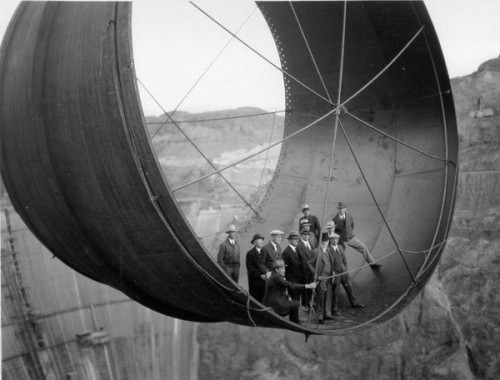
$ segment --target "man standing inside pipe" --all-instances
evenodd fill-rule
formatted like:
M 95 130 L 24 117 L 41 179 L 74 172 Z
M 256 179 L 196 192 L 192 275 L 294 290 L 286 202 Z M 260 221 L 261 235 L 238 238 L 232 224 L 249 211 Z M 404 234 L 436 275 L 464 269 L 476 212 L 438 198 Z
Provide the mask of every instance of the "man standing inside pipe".
M 267 280 L 265 294 L 262 304 L 272 308 L 277 314 L 283 317 L 289 315 L 290 321 L 300 325 L 299 312 L 300 302 L 296 300 L 290 300 L 287 294 L 287 290 L 289 292 L 295 291 L 300 292 L 304 289 L 312 289 L 316 288 L 317 283 L 315 282 L 304 284 L 287 281 L 285 277 L 285 268 L 286 266 L 283 260 L 279 259 L 274 262 L 273 266 L 274 268 L 271 277 Z
M 380 270 L 381 264 L 375 262 L 366 245 L 357 238 L 354 234 L 354 221 L 352 216 L 346 212 L 346 206 L 343 202 L 339 202 L 337 208 L 337 214 L 334 216 L 333 221 L 336 227 L 336 231 L 340 236 L 343 241 L 344 245 L 347 245 L 353 248 L 362 254 L 366 262 L 370 264 L 371 269 L 376 270 Z
M 239 278 L 240 260 L 240 248 L 238 243 L 235 238 L 238 231 L 234 225 L 230 225 L 226 233 L 228 236 L 226 240 L 220 244 L 217 259 L 219 265 L 223 268 L 227 275 L 233 279 L 237 283 Z
M 354 295 L 353 289 L 349 274 L 347 273 L 348 269 L 343 247 L 338 244 L 340 235 L 334 233 L 329 236 L 331 244 L 329 247 L 330 248 L 333 261 L 333 272 L 335 275 L 332 282 L 332 294 L 331 311 L 333 316 L 338 316 L 339 314 L 337 307 L 337 302 L 340 285 L 342 285 L 346 293 L 352 308 L 361 308 L 365 306 L 357 301 Z
M 311 214 L 308 204 L 304 204 L 302 207 L 303 216 L 299 219 L 299 231 L 301 231 L 301 221 L 303 220 L 307 220 L 310 224 L 310 230 L 313 234 L 315 236 L 316 242 L 320 241 L 321 228 L 319 220 L 316 216 Z
M 309 262 L 309 257 L 305 255 L 303 250 L 298 249 L 300 236 L 295 232 L 290 232 L 288 238 L 289 244 L 283 252 L 283 260 L 287 267 L 288 277 L 289 281 L 297 283 L 303 283 L 307 282 L 308 275 L 312 267 Z M 289 295 L 292 300 L 299 301 L 303 297 L 304 288 L 300 288 L 299 290 L 293 289 L 289 290 Z M 304 299 L 302 304 L 307 305 L 307 300 Z
M 267 277 L 269 277 L 274 269 L 274 262 L 278 259 L 282 259 L 282 251 L 280 245 L 282 238 L 283 232 L 279 230 L 274 230 L 270 232 L 271 238 L 268 244 L 263 247 L 265 257 L 264 261 L 266 266 L 268 270 Z
M 264 237 L 259 234 L 255 234 L 252 238 L 250 243 L 254 245 L 254 247 L 246 253 L 246 265 L 248 274 L 249 294 L 261 303 L 265 293 L 265 286 L 267 278 L 266 274 L 268 271 L 265 265 L 265 258 L 263 249 L 264 243 Z
M 330 248 L 330 241 L 329 234 L 326 232 L 322 234 L 320 245 L 316 249 L 315 259 L 312 263 L 313 267 L 317 268 L 317 273 L 320 279 L 318 286 L 316 289 L 316 315 L 318 316 L 318 320 L 320 324 L 324 323 L 324 320 L 332 320 L 332 286 L 333 278 L 332 280 L 333 272 L 333 252 Z
M 314 280 L 315 273 L 315 269 L 310 262 L 314 261 L 314 253 L 313 248 L 309 240 L 312 235 L 311 231 L 305 230 L 300 231 L 300 239 L 297 246 L 297 250 L 301 257 L 303 257 L 305 261 L 303 267 L 303 274 L 305 282 Z M 312 291 L 308 289 L 304 289 L 301 297 L 301 301 L 304 311 L 309 312 L 310 307 L 309 304 L 312 297 Z

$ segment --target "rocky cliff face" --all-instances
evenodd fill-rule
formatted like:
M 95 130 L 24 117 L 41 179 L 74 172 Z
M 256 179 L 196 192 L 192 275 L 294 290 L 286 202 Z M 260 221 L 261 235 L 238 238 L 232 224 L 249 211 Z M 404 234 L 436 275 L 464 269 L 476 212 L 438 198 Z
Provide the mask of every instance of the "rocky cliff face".
M 438 269 L 420 295 L 401 314 L 390 321 L 364 332 L 338 337 L 311 337 L 306 344 L 303 336 L 285 331 L 248 328 L 229 324 L 199 325 L 198 338 L 200 346 L 199 379 L 453 379 L 495 379 L 500 371 L 500 152 L 500 58 L 485 62 L 475 73 L 452 81 L 460 134 L 460 173 L 454 224 Z

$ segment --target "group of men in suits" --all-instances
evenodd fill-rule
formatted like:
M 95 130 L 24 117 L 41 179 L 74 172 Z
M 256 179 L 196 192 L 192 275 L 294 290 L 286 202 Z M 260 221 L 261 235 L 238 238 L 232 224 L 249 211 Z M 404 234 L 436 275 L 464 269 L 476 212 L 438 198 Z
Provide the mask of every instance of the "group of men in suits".
M 314 305 L 319 322 L 330 319 L 339 314 L 336 304 L 340 284 L 344 288 L 352 307 L 357 308 L 365 306 L 356 301 L 349 276 L 345 251 L 346 246 L 350 246 L 361 253 L 372 269 L 378 270 L 381 265 L 375 262 L 368 249 L 354 234 L 354 221 L 351 215 L 347 213 L 345 204 L 339 201 L 337 214 L 326 226 L 327 232 L 321 233 L 321 227 L 318 218 L 310 213 L 308 205 L 302 207 L 303 216 L 299 219 L 299 232 L 290 232 L 287 238 L 288 244 L 283 252 L 280 245 L 284 232 L 277 230 L 270 231 L 270 241 L 265 245 L 263 235 L 255 234 L 250 241 L 255 246 L 246 253 L 246 262 L 250 295 L 256 299 L 273 308 L 275 312 L 281 315 L 290 315 L 290 320 L 299 324 L 298 311 L 300 304 L 306 312 Z M 218 263 L 234 281 L 238 282 L 240 261 L 239 245 L 235 239 L 236 231 L 235 226 L 230 226 L 227 232 L 228 238 L 219 246 Z M 312 291 L 317 288 L 316 297 L 312 301 Z

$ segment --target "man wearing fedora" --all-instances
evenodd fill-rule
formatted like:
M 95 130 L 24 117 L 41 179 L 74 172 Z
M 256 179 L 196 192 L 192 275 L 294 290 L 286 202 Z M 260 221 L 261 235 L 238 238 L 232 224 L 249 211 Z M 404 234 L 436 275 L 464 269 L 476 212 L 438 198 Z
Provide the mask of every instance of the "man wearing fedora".
M 267 277 L 269 277 L 274 269 L 274 264 L 275 260 L 282 258 L 282 250 L 280 245 L 284 232 L 276 229 L 271 231 L 270 234 L 271 238 L 269 242 L 263 248 L 265 256 L 265 264 L 268 270 Z
M 346 293 L 352 308 L 361 308 L 365 306 L 357 301 L 354 295 L 352 284 L 349 277 L 346 258 L 344 252 L 344 248 L 338 243 L 340 236 L 335 233 L 329 235 L 331 243 L 330 248 L 332 257 L 332 266 L 333 272 L 336 276 L 333 278 L 332 285 L 332 298 L 331 307 L 332 315 L 335 316 L 339 315 L 337 308 L 337 301 L 340 285 L 342 285 Z
M 315 269 L 312 265 L 311 262 L 315 260 L 314 254 L 314 248 L 310 242 L 310 238 L 313 236 L 311 232 L 307 230 L 302 230 L 300 233 L 300 239 L 297 246 L 297 250 L 304 259 L 306 263 L 304 267 L 304 281 L 313 281 L 315 274 Z M 304 310 L 308 312 L 310 307 L 309 304 L 312 297 L 312 291 L 307 289 L 302 291 L 301 302 Z
M 285 275 L 286 270 L 285 269 L 286 265 L 282 259 L 279 259 L 274 262 L 273 266 L 274 268 L 270 278 L 267 280 L 266 285 L 265 295 L 262 303 L 267 306 L 272 308 L 279 316 L 289 316 L 290 321 L 300 325 L 299 315 L 298 310 L 299 310 L 300 302 L 296 300 L 290 300 L 286 292 L 296 291 L 300 291 L 304 289 L 314 289 L 318 283 L 314 282 L 305 284 L 291 282 L 286 280 Z
M 333 256 L 329 246 L 330 241 L 329 234 L 326 232 L 322 234 L 320 245 L 316 249 L 315 259 L 311 264 L 317 269 L 317 273 L 321 278 L 325 278 L 320 281 L 316 290 L 316 315 L 318 316 L 318 320 L 320 324 L 325 320 L 329 320 L 333 319 L 331 312 L 332 312 L 332 285 L 333 279 L 331 278 L 333 275 Z
M 289 245 L 283 250 L 283 260 L 287 267 L 287 277 L 289 281 L 299 283 L 305 283 L 310 276 L 311 271 L 314 278 L 314 269 L 309 262 L 309 257 L 305 255 L 303 251 L 298 249 L 300 237 L 296 232 L 290 232 L 288 237 Z M 289 292 L 291 299 L 299 301 L 301 298 L 304 289 L 302 288 L 298 290 L 291 289 Z M 307 305 L 308 300 L 304 300 L 303 305 Z
M 239 278 L 240 260 L 240 248 L 238 243 L 235 238 L 238 231 L 234 225 L 230 225 L 226 233 L 228 236 L 226 240 L 220 244 L 218 253 L 217 260 L 219 264 L 224 270 L 228 276 L 229 276 L 237 283 Z
M 246 265 L 248 274 L 249 294 L 261 303 L 265 293 L 266 275 L 268 271 L 265 265 L 265 259 L 263 247 L 264 245 L 264 237 L 257 233 L 252 237 L 251 242 L 254 246 L 253 248 L 246 253 Z
M 301 233 L 305 231 L 310 232 L 309 236 L 308 241 L 312 250 L 316 248 L 318 244 L 318 240 L 317 240 L 315 235 L 311 230 L 311 223 L 306 219 L 302 219 L 300 222 L 300 227 L 299 232 Z
M 345 245 L 347 245 L 353 248 L 362 254 L 366 262 L 370 264 L 370 267 L 374 270 L 380 270 L 381 264 L 375 262 L 366 245 L 357 238 L 354 234 L 354 221 L 352 216 L 346 212 L 346 206 L 343 202 L 339 202 L 337 208 L 337 214 L 334 216 L 333 221 L 335 224 L 336 228 L 335 232 L 339 235 Z
M 320 238 L 321 230 L 321 228 L 319 220 L 316 216 L 311 214 L 308 204 L 304 204 L 302 207 L 303 216 L 299 219 L 299 232 L 301 229 L 301 221 L 303 220 L 307 220 L 310 224 L 310 230 L 314 236 L 316 242 L 319 242 Z

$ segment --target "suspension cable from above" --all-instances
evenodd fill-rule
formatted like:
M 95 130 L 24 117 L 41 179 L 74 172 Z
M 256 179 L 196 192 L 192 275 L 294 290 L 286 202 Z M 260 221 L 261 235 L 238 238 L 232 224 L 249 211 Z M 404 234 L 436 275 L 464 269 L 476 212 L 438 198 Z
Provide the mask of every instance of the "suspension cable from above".
M 215 57 L 212 61 L 206 68 L 184 96 L 169 115 L 171 118 L 174 113 L 178 110 L 181 105 L 198 84 L 222 54 L 232 41 L 235 38 L 232 35 L 231 37 Z M 236 35 L 248 21 L 257 8 L 256 6 L 243 22 L 240 26 L 235 33 Z M 150 138 L 151 140 L 158 134 L 165 124 L 163 124 L 156 130 Z
M 318 66 L 306 37 L 299 19 L 292 2 L 290 1 L 289 0 L 289 4 L 292 11 L 296 20 L 297 24 L 302 36 L 308 50 L 310 56 L 315 67 L 316 71 L 324 89 L 329 101 L 332 103 L 332 100 L 328 90 Z M 345 23 L 344 25 L 344 31 L 345 29 Z
M 382 211 L 379 204 L 375 197 L 370 185 L 363 171 L 355 153 L 349 139 L 347 134 L 340 119 L 339 120 L 339 124 L 350 150 L 353 157 L 367 187 L 373 200 L 386 227 L 405 265 L 407 270 L 411 277 L 414 283 L 416 280 L 413 274 L 410 269 L 408 264 L 402 253 L 402 251 Z
M 157 100 L 137 77 L 137 80 L 153 99 L 157 104 L 170 119 L 177 128 L 181 133 L 187 140 L 198 152 L 213 169 L 217 171 L 217 170 L 214 164 L 201 150 L 191 139 L 185 132 L 170 116 L 163 108 Z M 250 204 L 237 190 L 230 182 L 230 181 L 219 172 L 220 176 L 235 193 L 259 218 L 260 216 L 259 214 Z
M 254 153 L 232 163 L 222 167 L 197 179 L 180 186 L 171 191 L 175 192 L 196 183 L 221 172 L 248 160 L 284 142 L 298 134 L 310 128 L 326 118 L 336 112 L 336 108 L 329 111 L 325 114 L 311 123 L 291 134 L 265 148 L 261 149 Z
M 325 196 L 322 212 L 321 225 L 325 225 L 326 208 L 328 201 L 330 182 L 330 180 L 332 173 L 334 158 L 336 142 L 337 137 L 340 113 L 341 109 L 337 108 L 335 113 L 335 117 L 333 135 L 333 140 L 330 159 L 329 170 L 326 187 Z M 343 73 L 345 53 L 345 38 L 346 28 L 347 6 L 347 2 L 344 1 L 341 48 L 340 57 L 340 65 L 338 85 L 337 96 L 337 104 L 340 104 L 341 95 L 343 78 Z M 319 262 L 319 257 L 317 257 L 316 261 L 314 279 L 317 275 Z M 310 301 L 311 310 L 315 293 L 315 289 L 313 289 L 313 296 Z M 308 327 L 311 319 L 311 311 L 310 310 L 308 320 Z
M 244 41 L 237 36 L 214 18 L 211 16 L 197 5 L 190 1 L 190 3 L 211 20 L 220 27 L 228 33 L 234 36 L 235 40 L 236 39 L 256 54 L 285 75 L 306 89 L 325 101 L 329 104 L 335 107 L 336 105 L 332 103 L 326 98 L 304 83 L 274 63 Z
M 281 111 L 264 112 L 252 114 L 234 116 L 215 118 L 202 119 L 182 120 L 176 120 L 176 124 L 192 123 L 192 124 L 196 123 L 216 121 L 219 121 L 235 119 L 255 117 L 259 116 L 268 115 L 275 115 L 279 113 L 287 112 L 287 110 L 279 110 Z M 173 124 L 173 122 L 167 120 L 162 121 L 158 122 L 146 122 L 147 125 L 154 125 L 163 124 L 161 125 Z M 170 115 L 174 114 L 172 112 Z
M 406 147 L 422 154 L 428 157 L 438 160 L 443 161 L 447 163 L 451 163 L 451 161 L 447 160 L 447 159 L 435 156 L 425 152 L 399 139 L 394 137 L 383 131 L 379 129 L 365 121 L 349 112 L 346 110 L 344 110 L 345 113 L 365 126 L 366 126 L 377 132 Z
M 425 25 L 423 25 L 408 42 L 392 60 L 377 74 L 368 82 L 352 95 L 346 100 L 339 105 L 344 106 L 350 101 L 356 97 L 368 87 L 386 71 L 391 67 L 393 63 L 397 61 L 397 60 L 403 53 L 413 42 L 420 34 L 424 30 Z

